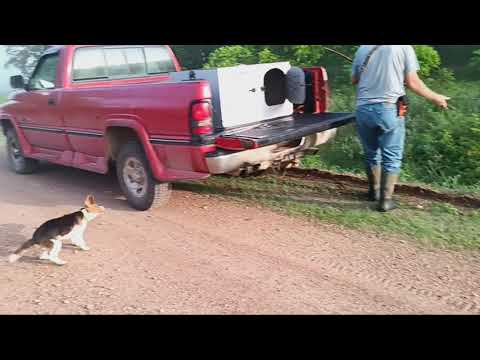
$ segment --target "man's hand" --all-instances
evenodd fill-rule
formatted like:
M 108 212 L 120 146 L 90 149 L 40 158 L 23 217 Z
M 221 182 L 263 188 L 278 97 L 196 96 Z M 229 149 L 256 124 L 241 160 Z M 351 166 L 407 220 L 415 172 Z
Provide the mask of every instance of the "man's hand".
M 432 102 L 439 107 L 443 109 L 448 109 L 448 102 L 451 98 L 443 95 L 437 94 L 437 96 L 436 97 L 432 99 Z
M 443 95 L 438 94 L 429 89 L 420 78 L 416 72 L 412 72 L 406 76 L 406 83 L 407 87 L 418 95 L 423 97 L 427 99 L 439 107 L 444 109 L 448 109 L 448 101 L 450 98 Z

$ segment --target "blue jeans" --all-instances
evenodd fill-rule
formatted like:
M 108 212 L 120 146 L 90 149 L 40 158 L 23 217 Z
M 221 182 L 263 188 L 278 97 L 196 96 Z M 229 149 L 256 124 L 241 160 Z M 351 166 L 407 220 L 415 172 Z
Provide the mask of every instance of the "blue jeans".
M 364 150 L 366 166 L 372 167 L 382 165 L 384 172 L 398 174 L 401 169 L 403 158 L 406 130 L 404 117 L 398 117 L 397 108 L 396 104 L 384 103 L 363 105 L 357 108 L 357 128 Z

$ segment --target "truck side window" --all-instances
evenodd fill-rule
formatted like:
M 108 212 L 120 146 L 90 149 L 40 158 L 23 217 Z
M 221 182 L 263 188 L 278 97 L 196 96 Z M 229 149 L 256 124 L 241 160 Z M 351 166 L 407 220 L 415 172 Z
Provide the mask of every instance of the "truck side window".
M 145 53 L 147 64 L 147 72 L 151 75 L 164 73 L 175 72 L 176 68 L 171 56 L 166 47 L 160 46 L 154 47 L 145 47 Z
M 104 79 L 108 78 L 107 73 L 105 59 L 102 49 L 98 48 L 81 48 L 76 50 L 73 63 L 73 74 L 72 76 L 74 81 L 84 81 L 91 80 Z
M 118 48 L 120 49 L 105 48 L 105 54 L 108 66 L 108 70 L 109 76 L 113 78 L 126 77 L 145 76 L 146 72 L 145 59 L 141 48 Z
M 37 66 L 29 82 L 28 87 L 29 90 L 37 90 L 54 89 L 56 86 L 57 75 L 57 71 L 59 59 L 59 54 L 57 53 L 43 56 L 39 61 Z
M 141 48 L 128 48 L 124 50 L 127 61 L 129 68 L 129 74 L 132 76 L 144 76 L 147 74 L 146 70 L 145 57 Z

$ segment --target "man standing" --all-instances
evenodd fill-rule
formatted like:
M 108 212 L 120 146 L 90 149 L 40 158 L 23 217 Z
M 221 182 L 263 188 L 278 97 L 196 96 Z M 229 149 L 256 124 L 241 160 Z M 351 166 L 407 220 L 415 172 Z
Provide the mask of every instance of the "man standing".
M 354 85 L 358 85 L 357 102 L 357 129 L 363 146 L 369 184 L 369 201 L 380 201 L 379 211 L 386 212 L 397 208 L 392 198 L 402 165 L 405 140 L 405 124 L 406 118 L 405 107 L 406 99 L 405 84 L 411 90 L 442 108 L 447 109 L 449 98 L 431 91 L 417 75 L 420 68 L 418 60 L 413 47 L 409 45 L 362 45 L 357 52 L 353 63 L 352 80 Z

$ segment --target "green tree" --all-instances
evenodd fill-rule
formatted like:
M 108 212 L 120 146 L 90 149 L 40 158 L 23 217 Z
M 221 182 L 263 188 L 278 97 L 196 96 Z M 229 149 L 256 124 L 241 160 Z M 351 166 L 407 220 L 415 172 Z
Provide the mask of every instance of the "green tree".
M 252 64 L 258 62 L 258 54 L 255 54 L 249 47 L 240 45 L 234 45 L 232 46 L 227 46 L 219 48 L 212 52 L 209 57 L 207 62 L 203 67 L 207 69 L 224 67 L 235 66 L 241 64 Z
M 480 49 L 475 51 L 474 51 L 471 58 L 470 62 L 470 66 L 473 68 L 477 69 L 480 73 Z
M 239 64 L 247 64 L 264 63 L 282 61 L 290 61 L 295 66 L 313 66 L 318 64 L 325 51 L 321 45 L 234 45 L 219 48 L 211 53 L 205 66 L 207 68 L 233 66 Z
M 29 77 L 33 71 L 37 61 L 48 45 L 15 45 L 6 47 L 6 52 L 9 57 L 8 61 L 6 62 L 5 67 L 12 66 L 16 66 L 25 77 Z
M 468 65 L 474 52 L 475 51 L 480 49 L 480 45 L 435 45 L 434 47 L 439 53 L 442 59 L 445 66 L 458 68 L 459 69 Z
M 280 61 L 289 61 L 295 66 L 305 67 L 322 65 L 327 67 L 334 74 L 337 79 L 346 80 L 350 75 L 350 64 L 336 54 L 326 51 L 325 46 L 341 52 L 353 57 L 359 45 L 246 45 L 234 45 L 220 48 L 211 53 L 208 59 L 207 68 L 229 66 L 241 63 L 249 64 L 252 63 L 260 63 Z M 441 59 L 439 53 L 432 46 L 424 45 L 413 45 L 421 66 L 420 76 L 427 78 L 435 75 L 444 78 L 451 79 L 451 73 L 441 68 Z
M 184 69 L 197 69 L 202 68 L 207 61 L 210 53 L 220 47 L 222 45 L 172 45 L 172 49 L 179 60 L 181 64 Z
M 413 45 L 418 58 L 421 67 L 420 74 L 423 77 L 427 78 L 431 76 L 434 72 L 439 70 L 441 65 L 441 61 L 439 53 L 431 46 L 425 45 Z
M 259 63 L 272 63 L 277 62 L 281 60 L 281 58 L 270 49 L 268 48 L 263 48 L 258 54 Z

